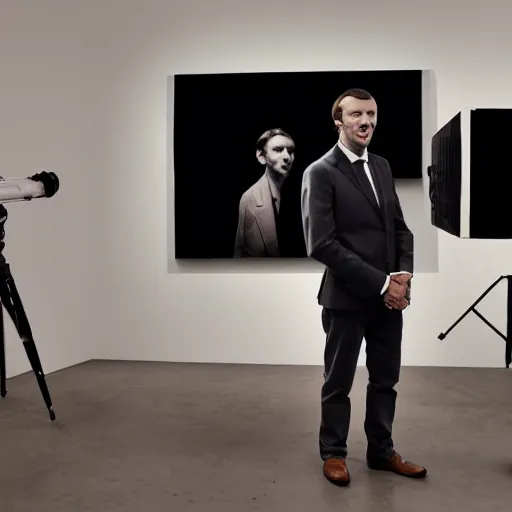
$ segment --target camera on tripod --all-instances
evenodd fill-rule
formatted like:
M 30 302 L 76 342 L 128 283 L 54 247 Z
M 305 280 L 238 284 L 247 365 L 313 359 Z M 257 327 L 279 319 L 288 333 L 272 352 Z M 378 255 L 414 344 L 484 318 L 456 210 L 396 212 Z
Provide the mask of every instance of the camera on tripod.
M 7 393 L 6 384 L 6 365 L 3 314 L 3 305 L 12 320 L 21 339 L 27 355 L 38 382 L 39 386 L 52 421 L 56 418 L 36 346 L 33 338 L 32 331 L 8 263 L 6 262 L 3 252 L 5 245 L 5 224 L 9 214 L 3 204 L 19 201 L 27 201 L 39 198 L 49 198 L 55 195 L 59 188 L 59 179 L 54 173 L 43 171 L 27 178 L 7 179 L 0 177 L 0 313 L 0 396 L 5 397 Z

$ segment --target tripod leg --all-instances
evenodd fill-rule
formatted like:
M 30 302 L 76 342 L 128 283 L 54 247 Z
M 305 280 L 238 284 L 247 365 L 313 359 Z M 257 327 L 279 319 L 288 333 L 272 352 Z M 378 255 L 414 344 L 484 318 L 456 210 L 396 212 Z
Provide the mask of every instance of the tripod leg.
M 2 398 L 6 396 L 7 392 L 6 387 L 6 372 L 5 345 L 4 338 L 5 340 L 3 317 L 3 307 L 0 303 L 0 394 Z
M 502 279 L 507 278 L 509 283 L 510 283 L 509 277 L 512 277 L 512 276 L 502 276 L 499 278 L 487 288 L 483 294 L 479 297 L 477 299 L 457 320 L 449 327 L 445 333 L 441 333 L 438 335 L 438 339 L 443 340 L 470 312 L 475 312 L 475 308 L 480 302 Z
M 507 332 L 506 341 L 505 356 L 506 368 L 509 368 L 512 361 L 512 276 L 507 276 L 508 289 L 507 292 Z
M 54 421 L 56 417 L 52 405 L 51 399 L 38 353 L 32 334 L 31 328 L 13 278 L 10 272 L 9 265 L 5 263 L 5 285 L 1 291 L 1 299 L 13 322 L 22 341 L 29 360 L 38 382 L 42 394 L 50 415 L 51 420 Z

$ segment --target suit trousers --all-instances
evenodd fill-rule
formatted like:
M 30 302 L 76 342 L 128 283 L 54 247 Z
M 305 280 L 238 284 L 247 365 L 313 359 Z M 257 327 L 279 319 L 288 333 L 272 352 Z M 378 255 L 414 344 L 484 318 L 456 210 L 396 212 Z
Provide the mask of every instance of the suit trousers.
M 326 337 L 324 356 L 325 373 L 321 394 L 321 420 L 319 436 L 319 445 L 321 458 L 345 458 L 347 454 L 347 443 L 351 414 L 351 401 L 349 395 L 352 387 L 363 338 L 366 342 L 366 364 L 369 376 L 366 397 L 366 412 L 364 428 L 367 439 L 367 458 L 372 459 L 394 455 L 392 432 L 397 392 L 394 388 L 399 380 L 401 364 L 401 350 L 403 319 L 402 311 L 388 309 L 381 298 L 369 307 L 359 310 L 341 310 L 324 308 L 322 312 L 322 322 Z

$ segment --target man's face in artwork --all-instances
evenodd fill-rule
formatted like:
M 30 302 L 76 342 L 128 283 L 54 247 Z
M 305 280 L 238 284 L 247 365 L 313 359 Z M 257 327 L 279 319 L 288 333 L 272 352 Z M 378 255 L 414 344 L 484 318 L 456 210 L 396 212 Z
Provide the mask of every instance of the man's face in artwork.
M 260 163 L 272 171 L 283 176 L 287 176 L 292 168 L 295 156 L 295 144 L 291 139 L 282 135 L 275 135 L 268 140 L 263 151 L 257 151 L 257 158 Z

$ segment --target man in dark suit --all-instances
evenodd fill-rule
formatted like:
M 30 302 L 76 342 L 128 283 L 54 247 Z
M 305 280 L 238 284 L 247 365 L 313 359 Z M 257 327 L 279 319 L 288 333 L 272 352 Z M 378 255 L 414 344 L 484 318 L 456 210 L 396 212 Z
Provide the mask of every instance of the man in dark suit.
M 419 478 L 426 476 L 426 469 L 403 459 L 394 449 L 392 434 L 396 397 L 395 386 L 399 381 L 403 319 L 402 312 L 408 304 L 409 288 L 413 272 L 413 236 L 405 222 L 388 161 L 367 151 L 377 121 L 377 104 L 367 90 L 351 89 L 342 94 L 333 104 L 332 117 L 340 138 L 335 146 L 305 170 L 302 183 L 302 219 L 308 255 L 326 266 L 318 295 L 319 303 L 322 307 L 322 324 L 326 334 L 324 383 L 322 389 L 322 400 L 319 444 L 325 478 L 336 484 L 346 486 L 351 480 L 346 462 L 348 437 L 351 409 L 350 394 L 363 337 L 366 342 L 367 364 L 369 376 L 364 427 L 367 439 L 366 461 L 370 468 L 391 471 L 406 476 Z

